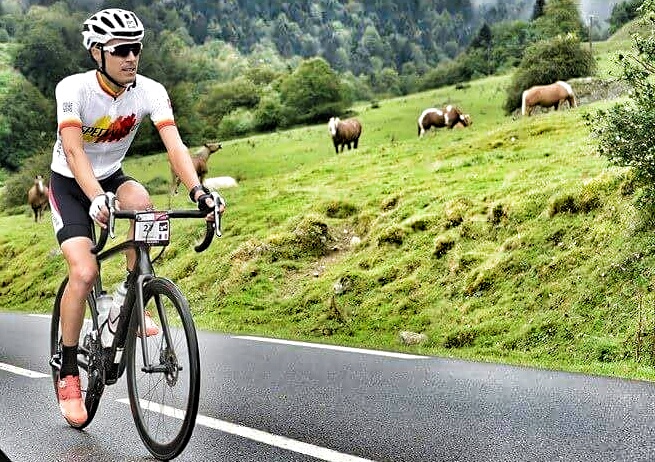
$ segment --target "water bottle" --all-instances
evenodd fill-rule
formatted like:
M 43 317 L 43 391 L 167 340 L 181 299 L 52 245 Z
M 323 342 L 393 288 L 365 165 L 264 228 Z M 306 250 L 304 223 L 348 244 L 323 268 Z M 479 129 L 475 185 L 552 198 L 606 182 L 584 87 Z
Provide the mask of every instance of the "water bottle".
M 96 308 L 98 316 L 98 323 L 101 327 L 106 320 L 110 310 L 113 303 L 113 298 L 104 291 L 96 298 Z
M 102 329 L 101 336 L 101 340 L 103 348 L 109 348 L 112 346 L 113 340 L 118 324 L 122 306 L 124 302 L 127 288 L 124 282 L 123 282 L 118 285 L 113 297 L 107 297 L 112 300 L 110 309 L 109 310 L 106 323 Z

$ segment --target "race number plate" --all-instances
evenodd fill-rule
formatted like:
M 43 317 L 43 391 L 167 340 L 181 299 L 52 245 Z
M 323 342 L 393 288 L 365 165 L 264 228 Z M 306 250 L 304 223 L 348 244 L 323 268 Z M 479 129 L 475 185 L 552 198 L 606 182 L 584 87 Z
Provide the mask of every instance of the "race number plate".
M 135 227 L 135 241 L 144 242 L 150 245 L 168 245 L 170 237 L 170 223 L 168 214 L 165 212 L 144 212 L 136 214 Z

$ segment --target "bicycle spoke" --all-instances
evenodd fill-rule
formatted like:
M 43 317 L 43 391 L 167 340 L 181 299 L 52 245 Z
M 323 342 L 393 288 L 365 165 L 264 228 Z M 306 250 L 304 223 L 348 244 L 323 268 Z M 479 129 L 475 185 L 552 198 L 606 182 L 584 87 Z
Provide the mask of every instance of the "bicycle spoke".
M 159 334 L 144 339 L 147 345 L 147 357 L 143 364 L 142 338 L 138 337 L 131 338 L 131 347 L 128 366 L 128 386 L 134 415 L 141 437 L 152 453 L 161 458 L 172 457 L 183 449 L 191 435 L 197 411 L 199 380 L 199 363 L 195 331 L 188 310 L 188 304 L 177 288 L 166 280 L 157 278 L 149 281 L 145 293 L 145 308 L 150 314 L 152 319 L 159 327 Z

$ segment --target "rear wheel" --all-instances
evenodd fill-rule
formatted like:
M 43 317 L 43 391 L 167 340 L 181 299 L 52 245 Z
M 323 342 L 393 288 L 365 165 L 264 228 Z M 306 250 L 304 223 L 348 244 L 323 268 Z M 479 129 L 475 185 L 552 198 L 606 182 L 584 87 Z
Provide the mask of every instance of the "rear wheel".
M 104 386 L 99 368 L 101 349 L 99 339 L 94 340 L 92 320 L 85 318 L 80 334 L 78 345 L 78 359 L 82 396 L 85 402 L 88 417 L 84 423 L 77 425 L 68 424 L 80 430 L 90 424 L 94 417 L 98 408 L 99 402 L 104 390 Z M 57 388 L 61 363 L 61 332 L 60 323 L 61 301 L 64 290 L 68 282 L 67 277 L 60 286 L 55 301 L 51 321 L 50 347 L 51 357 L 50 362 L 55 394 L 57 399 Z M 87 302 L 87 314 L 94 307 L 95 301 L 91 294 Z
M 198 410 L 200 379 L 200 363 L 196 332 L 187 301 L 180 291 L 171 281 L 164 278 L 154 278 L 146 283 L 144 290 L 145 308 L 159 327 L 159 334 L 146 338 L 147 350 L 147 364 L 143 364 L 142 340 L 136 333 L 140 331 L 138 309 L 134 308 L 126 344 L 129 397 L 133 416 L 140 436 L 148 450 L 158 459 L 167 460 L 174 458 L 183 451 L 192 434 Z

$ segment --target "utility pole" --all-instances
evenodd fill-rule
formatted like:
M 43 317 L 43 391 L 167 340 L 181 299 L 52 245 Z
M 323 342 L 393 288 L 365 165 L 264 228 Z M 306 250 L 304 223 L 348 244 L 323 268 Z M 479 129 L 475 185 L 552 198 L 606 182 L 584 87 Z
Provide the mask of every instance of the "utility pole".
M 596 15 L 590 14 L 589 17 L 589 23 L 588 36 L 589 44 L 590 54 L 592 54 L 592 36 L 593 20 L 595 16 Z

